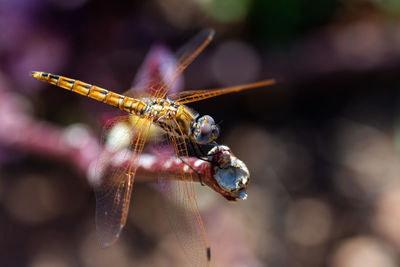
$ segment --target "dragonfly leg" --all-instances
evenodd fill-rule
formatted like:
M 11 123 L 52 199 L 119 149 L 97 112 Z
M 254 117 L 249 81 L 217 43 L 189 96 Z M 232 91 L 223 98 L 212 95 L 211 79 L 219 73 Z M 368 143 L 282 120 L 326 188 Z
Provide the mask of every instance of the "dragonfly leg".
M 207 153 L 206 153 L 202 150 L 201 146 L 200 146 L 197 144 L 196 143 L 197 147 L 204 156 L 204 157 L 208 156 L 206 157 L 218 155 L 222 153 L 218 148 L 217 151 L 217 152 L 211 154 Z M 218 147 L 219 146 L 217 142 L 215 141 L 213 141 L 212 144 L 216 147 Z M 207 161 L 212 162 L 214 161 L 207 160 Z
M 189 141 L 189 143 L 195 155 L 198 159 L 204 159 L 201 157 L 205 157 L 206 156 L 201 150 L 200 153 L 201 153 L 200 155 L 198 149 L 197 151 L 197 146 L 191 141 Z
M 189 141 L 189 143 L 192 149 L 193 150 L 196 157 L 197 158 L 204 161 L 208 162 L 213 163 L 213 161 L 206 158 L 208 155 L 203 151 L 199 145 L 194 143 L 191 141 Z M 200 151 L 200 155 L 199 153 Z
M 196 143 L 189 141 L 189 143 L 192 148 L 194 152 L 196 157 L 201 160 L 212 163 L 212 164 L 217 166 L 220 169 L 222 169 L 220 165 L 220 164 L 213 160 L 210 160 L 206 158 L 203 157 L 206 157 L 213 156 L 221 154 L 222 152 L 217 149 L 218 151 L 214 153 L 210 154 L 204 152 L 204 150 L 202 150 L 201 146 Z M 213 140 L 213 145 L 218 147 L 220 145 L 214 141 Z M 198 155 L 199 150 L 202 155 L 199 155 L 199 153 Z
M 205 153 L 203 149 L 202 149 L 200 145 L 196 144 L 197 149 L 198 149 L 203 156 L 203 157 L 207 157 L 208 156 L 207 153 Z
M 218 147 L 219 147 L 218 143 L 215 140 L 211 143 L 216 147 L 217 147 L 217 152 L 210 154 L 206 154 L 209 156 L 215 156 L 221 154 L 222 152 Z M 221 163 L 214 162 L 216 161 L 210 161 L 220 169 L 223 169 L 220 164 Z M 199 149 L 201 149 L 200 147 Z
M 182 162 L 189 167 L 192 171 L 196 173 L 202 186 L 204 186 L 203 180 L 201 174 L 188 163 L 181 157 L 179 157 Z

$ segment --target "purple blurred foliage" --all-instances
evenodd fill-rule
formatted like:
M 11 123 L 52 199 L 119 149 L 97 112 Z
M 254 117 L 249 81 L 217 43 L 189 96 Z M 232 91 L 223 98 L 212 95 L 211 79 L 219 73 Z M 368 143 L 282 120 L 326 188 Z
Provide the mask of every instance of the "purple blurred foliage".
M 57 71 L 61 69 L 67 61 L 70 46 L 68 38 L 54 31 L 40 27 L 42 22 L 39 18 L 34 16 L 46 4 L 41 1 L 25 1 L 21 0 L 17 1 L 9 1 L 5 0 L 0 2 L 0 58 L 2 59 L 0 63 L 0 68 L 8 74 L 15 84 L 15 87 L 22 91 L 29 91 L 42 89 L 43 87 L 32 81 L 28 74 L 34 69 L 48 70 Z
M 148 90 L 155 84 L 166 82 L 169 76 L 177 67 L 177 61 L 174 55 L 166 45 L 158 43 L 152 46 L 140 66 L 136 74 L 131 87 L 128 91 L 123 93 L 133 97 L 137 97 L 149 95 L 152 91 Z M 101 125 L 106 126 L 104 125 L 112 126 L 110 123 L 118 112 L 105 112 L 100 115 L 99 121 Z M 181 75 L 174 83 L 168 94 L 174 94 L 183 90 L 183 75 Z M 117 123 L 117 120 L 111 124 Z
M 0 96 L 3 100 L 3 102 L 0 106 L 0 125 L 1 123 L 0 132 L 0 165 L 7 163 L 14 162 L 18 160 L 22 159 L 22 154 L 20 151 L 16 151 L 10 146 L 12 143 L 11 138 L 14 134 L 12 127 L 19 121 L 21 112 L 20 114 L 19 108 L 23 109 L 23 102 L 21 97 L 14 93 L 11 93 L 9 83 L 6 77 L 0 74 Z
M 21 48 L 18 52 L 18 57 L 9 64 L 10 75 L 18 82 L 17 87 L 24 91 L 33 90 L 39 90 L 45 88 L 33 82 L 29 75 L 21 75 L 22 73 L 27 74 L 33 69 L 46 70 L 51 70 L 57 74 L 66 62 L 66 58 L 69 56 L 68 49 L 69 45 L 67 40 L 61 36 L 57 36 L 49 32 L 45 33 L 38 32 L 30 39 L 25 42 L 26 47 Z
M 45 1 L 39 0 L 2 0 L 0 3 L 0 11 L 3 12 L 11 12 L 10 14 L 14 15 L 19 14 L 20 16 L 24 15 L 28 16 L 31 11 L 40 9 L 40 8 L 44 2 Z
M 122 239 L 113 247 L 107 250 L 97 249 L 93 214 L 95 205 L 91 189 L 72 170 L 66 159 L 56 163 L 53 152 L 75 154 L 76 164 L 84 165 L 88 156 L 82 156 L 60 137 L 65 128 L 53 126 L 80 121 L 100 129 L 96 123 L 101 112 L 112 108 L 33 80 L 29 76 L 30 70 L 42 70 L 71 76 L 116 91 L 130 86 L 134 71 L 153 42 L 163 40 L 172 45 L 182 44 L 182 36 L 191 36 L 201 28 L 214 27 L 217 31 L 216 39 L 185 72 L 186 84 L 192 89 L 232 84 L 249 70 L 248 64 L 235 67 L 244 55 L 239 49 L 227 56 L 233 63 L 226 70 L 226 57 L 215 58 L 222 42 L 239 41 L 254 52 L 247 53 L 246 61 L 252 53 L 261 63 L 248 79 L 282 78 L 279 86 L 193 103 L 193 107 L 200 112 L 212 114 L 217 121 L 224 120 L 220 143 L 227 143 L 248 166 L 251 174 L 248 200 L 232 205 L 213 192 L 197 195 L 213 250 L 212 266 L 242 265 L 247 266 L 305 266 L 309 267 L 368 266 L 392 267 L 399 265 L 398 253 L 400 246 L 399 154 L 394 149 L 394 132 L 398 136 L 399 129 L 393 127 L 399 119 L 399 97 L 400 19 L 397 1 L 313 1 L 312 8 L 305 8 L 306 1 L 251 1 L 254 5 L 265 4 L 268 8 L 253 10 L 243 21 L 232 24 L 218 22 L 203 14 L 208 1 L 195 1 L 187 8 L 187 1 L 173 0 L 111 2 L 104 0 L 0 0 L 0 163 L 1 167 L 0 192 L 0 266 L 132 266 L 188 266 L 179 257 L 182 253 L 169 228 L 161 230 L 166 218 L 155 212 L 162 198 L 149 187 L 136 183 L 130 217 Z M 159 44 L 147 58 L 135 80 L 139 94 L 146 93 L 146 77 L 162 81 L 174 61 Z M 304 23 L 319 12 L 316 7 L 335 2 L 331 17 L 317 18 L 307 27 L 290 16 L 297 14 Z M 46 160 L 28 158 L 12 145 L 16 139 L 48 156 Z M 81 130 L 70 129 L 68 136 L 79 144 L 84 138 Z M 284 30 L 297 32 L 286 42 L 278 42 Z M 172 90 L 181 91 L 183 86 L 177 82 Z M 177 12 L 175 7 L 186 8 L 188 12 Z M 51 213 L 54 205 L 59 205 L 57 213 Z M 268 10 L 274 10 L 275 14 L 266 17 Z M 78 205 L 70 204 L 79 198 Z M 231 68 L 239 74 L 232 75 Z
M 149 93 L 148 89 L 150 88 L 152 84 L 160 82 L 161 84 L 166 81 L 177 68 L 177 60 L 172 52 L 163 44 L 156 44 L 151 47 L 136 75 L 133 83 L 132 92 L 140 95 Z M 168 94 L 175 94 L 183 90 L 183 75 L 181 75 L 174 83 L 170 90 L 169 90 Z
M 47 2 L 59 8 L 67 10 L 73 10 L 79 8 L 85 4 L 89 0 L 67 0 L 69 1 L 61 0 L 47 0 Z

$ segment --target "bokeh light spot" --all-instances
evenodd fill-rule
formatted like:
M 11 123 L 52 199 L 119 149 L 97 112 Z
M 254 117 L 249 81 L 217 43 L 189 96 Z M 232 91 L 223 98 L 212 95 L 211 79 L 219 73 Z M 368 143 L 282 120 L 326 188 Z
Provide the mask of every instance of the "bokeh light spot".
M 316 245 L 326 241 L 330 237 L 332 222 L 332 215 L 328 206 L 322 201 L 315 199 L 302 199 L 293 204 L 286 215 L 286 233 L 290 241 L 303 246 Z
M 6 207 L 10 214 L 19 221 L 26 223 L 40 223 L 48 220 L 54 217 L 61 212 L 61 205 L 57 188 L 48 180 L 34 176 L 21 179 L 11 186 L 10 190 L 7 192 Z
M 243 19 L 248 13 L 251 2 L 250 0 L 212 0 L 205 6 L 209 14 L 217 20 L 226 23 L 230 23 L 237 22 Z
M 361 266 L 366 267 L 393 267 L 398 266 L 395 259 L 394 255 L 390 249 L 381 242 L 371 237 L 362 236 L 349 239 L 341 243 L 333 254 L 331 258 L 330 267 L 357 267 Z
M 239 84 L 255 80 L 260 72 L 261 68 L 261 62 L 260 57 L 254 48 L 243 42 L 233 41 L 223 43 L 219 46 L 211 60 L 211 66 L 213 74 L 219 83 L 224 85 Z
M 389 240 L 393 242 L 400 249 L 400 223 L 399 225 L 400 217 L 400 185 L 395 186 L 389 187 L 384 191 L 382 193 L 378 199 L 373 221 L 373 226 L 376 231 L 381 234 Z

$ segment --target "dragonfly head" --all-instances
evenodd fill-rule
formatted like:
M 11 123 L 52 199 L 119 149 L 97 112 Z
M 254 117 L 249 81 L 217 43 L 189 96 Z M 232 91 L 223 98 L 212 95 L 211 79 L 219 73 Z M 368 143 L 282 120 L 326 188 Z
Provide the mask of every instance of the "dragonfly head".
M 206 144 L 211 142 L 218 138 L 220 131 L 218 125 L 215 124 L 214 120 L 211 116 L 207 115 L 203 115 L 205 116 L 198 117 L 192 127 L 192 136 L 197 143 L 200 144 Z

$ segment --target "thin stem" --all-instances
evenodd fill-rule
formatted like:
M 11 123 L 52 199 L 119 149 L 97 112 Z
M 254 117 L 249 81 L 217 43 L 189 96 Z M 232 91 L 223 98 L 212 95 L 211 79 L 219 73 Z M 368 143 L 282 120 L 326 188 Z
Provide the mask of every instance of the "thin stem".
M 85 175 L 91 184 L 101 177 L 95 177 L 95 167 L 100 156 L 109 153 L 100 143 L 95 135 L 84 124 L 76 124 L 66 128 L 61 128 L 35 118 L 31 116 L 22 109 L 21 103 L 26 102 L 22 97 L 17 94 L 9 92 L 0 87 L 0 93 L 3 103 L 0 107 L 0 142 L 2 143 L 39 156 L 55 159 L 65 162 L 69 162 L 77 171 Z M 227 161 L 237 162 L 238 159 L 235 158 L 229 149 L 225 147 L 225 157 L 221 157 L 219 152 L 209 156 L 209 162 L 193 157 L 184 158 L 184 162 L 176 157 L 171 157 L 159 156 L 151 154 L 143 154 L 140 158 L 135 180 L 137 182 L 151 182 L 156 181 L 159 173 L 163 173 L 164 179 L 177 179 L 174 173 L 183 171 L 192 173 L 193 180 L 200 183 L 199 174 L 203 183 L 230 200 L 234 200 L 238 197 L 225 189 L 216 181 L 215 176 L 217 171 L 236 172 L 238 166 L 231 168 L 234 164 L 227 164 Z M 242 173 L 248 173 L 247 169 L 243 163 L 244 171 L 242 165 L 238 167 Z M 127 162 L 119 162 L 120 166 L 111 166 L 115 168 L 129 163 Z M 113 154 L 109 155 L 109 163 L 113 162 Z M 225 164 L 227 168 L 219 168 Z M 220 177 L 226 175 L 219 173 Z M 188 163 L 191 167 L 187 166 Z

